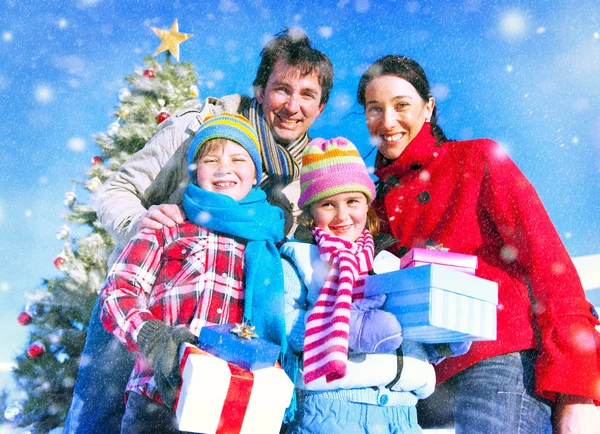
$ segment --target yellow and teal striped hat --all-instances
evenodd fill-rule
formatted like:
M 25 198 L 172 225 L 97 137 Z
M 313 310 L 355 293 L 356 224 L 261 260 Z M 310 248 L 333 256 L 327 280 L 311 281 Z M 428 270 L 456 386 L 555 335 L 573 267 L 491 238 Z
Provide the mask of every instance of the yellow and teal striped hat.
M 196 179 L 195 163 L 201 147 L 208 141 L 212 139 L 221 138 L 232 140 L 245 148 L 251 157 L 255 166 L 257 179 L 260 179 L 262 174 L 262 164 L 260 148 L 260 144 L 255 130 L 246 118 L 239 114 L 233 114 L 225 112 L 219 115 L 208 115 L 200 127 L 191 143 L 188 153 L 188 171 L 192 180 Z

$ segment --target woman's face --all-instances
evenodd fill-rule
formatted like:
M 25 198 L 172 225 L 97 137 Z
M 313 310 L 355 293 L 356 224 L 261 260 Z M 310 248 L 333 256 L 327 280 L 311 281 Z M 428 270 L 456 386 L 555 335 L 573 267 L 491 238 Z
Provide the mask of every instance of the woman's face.
M 391 75 L 386 75 L 373 78 L 365 88 L 365 107 L 367 128 L 380 152 L 388 159 L 395 160 L 404 150 L 419 132 L 425 122 L 430 120 L 435 103 L 432 97 L 428 101 L 424 101 L 416 90 L 407 80 Z

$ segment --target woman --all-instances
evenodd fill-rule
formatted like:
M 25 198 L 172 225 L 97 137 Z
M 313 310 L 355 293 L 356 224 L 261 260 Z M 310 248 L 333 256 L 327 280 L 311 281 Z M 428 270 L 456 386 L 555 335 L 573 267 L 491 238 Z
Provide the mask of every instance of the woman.
M 552 433 L 552 420 L 558 432 L 595 432 L 600 425 L 594 404 L 600 402 L 600 334 L 593 328 L 599 324 L 595 310 L 586 300 L 574 266 L 533 187 L 497 143 L 487 139 L 460 141 L 448 140 L 436 122 L 436 108 L 425 73 L 418 63 L 405 57 L 390 55 L 380 59 L 370 66 L 359 81 L 358 101 L 365 109 L 367 128 L 378 146 L 375 173 L 380 181 L 375 208 L 386 224 L 384 229 L 400 240 L 395 252 L 402 256 L 409 248 L 441 244 L 454 252 L 477 255 L 479 259 L 478 276 L 499 283 L 498 336 L 496 341 L 476 342 L 466 355 L 446 360 L 436 367 L 439 383 L 448 380 L 429 400 L 446 393 L 453 397 L 453 416 L 457 432 L 480 433 Z M 427 416 L 420 406 L 420 420 Z

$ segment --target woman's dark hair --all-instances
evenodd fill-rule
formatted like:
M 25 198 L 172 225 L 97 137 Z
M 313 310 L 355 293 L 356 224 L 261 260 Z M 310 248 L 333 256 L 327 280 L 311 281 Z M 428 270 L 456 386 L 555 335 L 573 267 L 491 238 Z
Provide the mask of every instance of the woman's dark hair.
M 357 101 L 364 108 L 366 103 L 365 98 L 366 87 L 373 79 L 382 76 L 395 76 L 405 80 L 411 84 L 416 90 L 426 104 L 432 96 L 429 82 L 423 69 L 417 62 L 405 56 L 393 55 L 388 55 L 379 59 L 370 65 L 359 81 L 357 93 Z M 438 146 L 445 142 L 449 141 L 442 129 L 437 124 L 437 107 L 434 107 L 430 121 L 432 129 L 432 134 L 436 139 L 436 143 Z
M 320 104 L 327 104 L 333 84 L 333 67 L 329 58 L 323 53 L 313 47 L 308 36 L 298 29 L 288 28 L 276 34 L 274 38 L 265 45 L 260 54 L 261 60 L 252 86 L 265 88 L 277 61 L 282 60 L 287 64 L 298 69 L 302 77 L 308 76 L 309 74 L 316 73 L 322 90 Z

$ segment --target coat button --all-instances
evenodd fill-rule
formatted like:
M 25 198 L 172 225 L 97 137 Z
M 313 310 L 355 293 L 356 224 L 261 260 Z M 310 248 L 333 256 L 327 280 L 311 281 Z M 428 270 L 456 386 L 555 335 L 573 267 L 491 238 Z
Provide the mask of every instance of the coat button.
M 388 404 L 389 402 L 389 397 L 387 394 L 387 393 L 380 391 L 378 394 L 377 401 L 379 405 L 384 406 Z
M 417 197 L 418 202 L 422 204 L 425 204 L 429 202 L 431 198 L 430 193 L 426 191 L 420 193 Z
M 393 187 L 396 187 L 398 184 L 398 178 L 395 176 L 390 176 L 387 180 L 387 184 Z
M 417 162 L 418 163 L 415 163 L 411 164 L 410 168 L 411 170 L 415 170 L 415 171 L 420 169 L 422 168 L 422 164 Z

